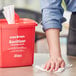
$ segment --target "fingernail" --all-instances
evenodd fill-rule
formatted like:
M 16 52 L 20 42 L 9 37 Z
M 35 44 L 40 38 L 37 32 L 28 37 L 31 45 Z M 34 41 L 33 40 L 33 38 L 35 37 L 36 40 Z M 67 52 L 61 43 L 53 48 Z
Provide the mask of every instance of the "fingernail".
M 49 71 L 52 72 L 52 70 Z
M 57 70 L 56 68 L 55 71 Z

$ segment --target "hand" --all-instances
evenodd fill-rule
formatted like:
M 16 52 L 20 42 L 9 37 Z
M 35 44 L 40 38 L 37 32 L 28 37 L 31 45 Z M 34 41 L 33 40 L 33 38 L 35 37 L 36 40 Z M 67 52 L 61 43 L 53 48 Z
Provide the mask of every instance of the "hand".
M 53 70 L 57 71 L 60 67 L 61 68 L 65 67 L 65 63 L 63 59 L 61 58 L 63 57 L 54 57 L 54 56 L 50 58 L 46 64 L 45 63 L 44 69 L 48 70 L 52 72 Z
M 55 70 L 56 72 L 59 68 L 63 68 L 65 65 L 65 63 L 61 56 L 61 52 L 60 43 L 60 37 L 59 39 L 60 34 L 60 30 L 58 29 L 50 29 L 46 30 L 46 35 L 48 43 L 50 54 L 50 58 L 45 65 L 44 68 L 45 69 L 52 71 Z

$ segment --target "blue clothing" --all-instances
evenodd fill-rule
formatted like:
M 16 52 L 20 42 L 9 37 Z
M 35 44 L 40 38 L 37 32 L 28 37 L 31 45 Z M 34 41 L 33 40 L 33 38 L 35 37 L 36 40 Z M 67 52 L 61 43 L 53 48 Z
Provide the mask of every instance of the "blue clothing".
M 62 19 L 63 21 L 63 16 L 64 10 L 61 5 L 62 1 L 63 0 L 41 0 L 41 5 L 42 15 L 42 19 L 43 29 L 46 30 L 50 28 L 60 28 L 58 29 L 62 30 L 62 21 L 63 23 Z M 67 10 L 72 12 L 76 12 L 76 0 L 65 0 L 65 3 L 67 7 Z

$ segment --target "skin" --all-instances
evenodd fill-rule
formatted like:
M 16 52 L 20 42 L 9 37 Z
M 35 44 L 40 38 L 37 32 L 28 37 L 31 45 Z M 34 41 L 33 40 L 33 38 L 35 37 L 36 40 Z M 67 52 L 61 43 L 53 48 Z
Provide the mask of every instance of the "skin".
M 44 69 L 50 70 L 52 72 L 53 70 L 57 71 L 60 67 L 61 68 L 65 67 L 65 63 L 61 55 L 60 42 L 59 38 L 60 32 L 60 30 L 58 29 L 49 29 L 45 31 L 48 43 L 50 54 L 50 58 L 46 63 L 44 67 Z

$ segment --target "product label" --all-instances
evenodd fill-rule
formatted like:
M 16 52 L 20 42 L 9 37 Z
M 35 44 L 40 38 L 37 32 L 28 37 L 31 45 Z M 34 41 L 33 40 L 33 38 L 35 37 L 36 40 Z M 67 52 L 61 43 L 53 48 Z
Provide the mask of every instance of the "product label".
M 10 36 L 9 39 L 9 43 L 10 47 L 7 49 L 11 51 L 9 52 L 25 52 L 23 51 L 27 48 L 25 46 L 26 40 L 24 35 L 20 35 L 16 36 Z M 14 57 L 21 57 L 21 55 L 14 55 Z

